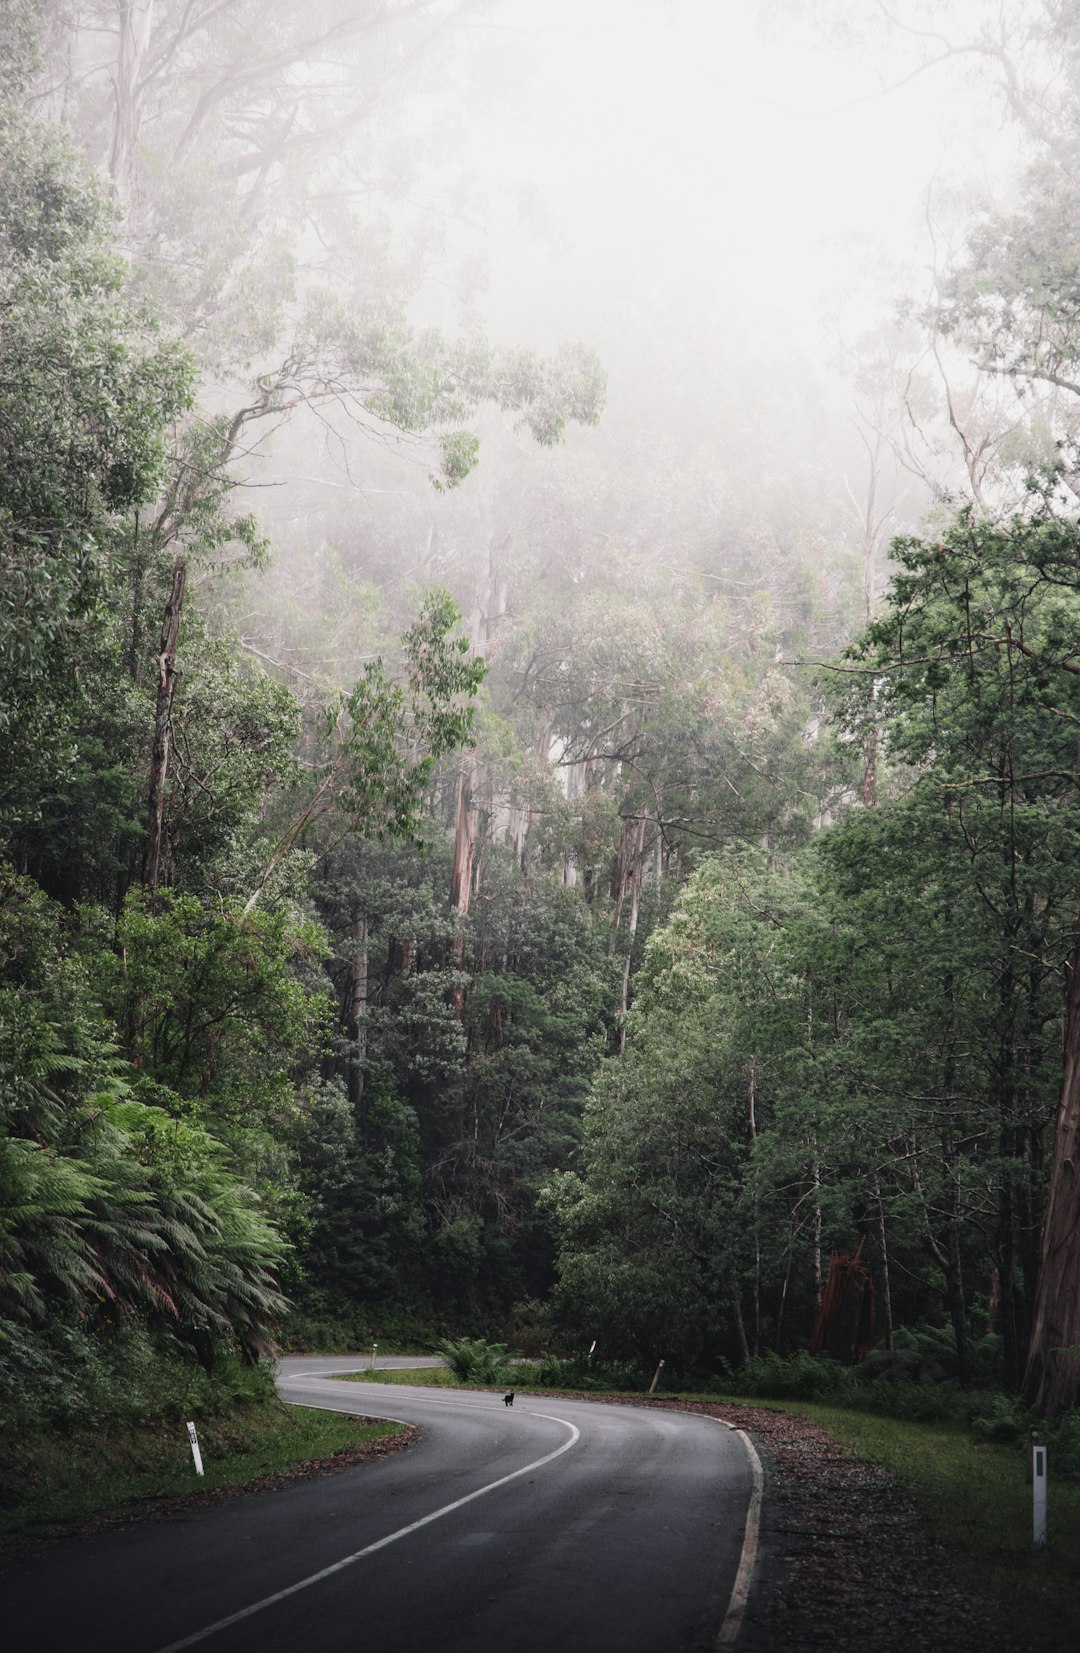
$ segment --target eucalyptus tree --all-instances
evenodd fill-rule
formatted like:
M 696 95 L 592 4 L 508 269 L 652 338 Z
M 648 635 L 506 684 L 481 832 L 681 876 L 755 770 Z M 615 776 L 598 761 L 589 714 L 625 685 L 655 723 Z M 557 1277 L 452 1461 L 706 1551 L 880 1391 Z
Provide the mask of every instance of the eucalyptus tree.
M 86 168 L 57 134 L 6 106 L 0 118 L 3 175 L 0 418 L 5 449 L 0 509 L 4 599 L 0 604 L 0 742 L 5 789 L 2 851 L 69 904 L 116 900 L 116 880 L 139 829 L 151 707 L 135 676 L 122 615 L 129 598 L 137 513 L 152 503 L 166 471 L 171 422 L 189 406 L 191 375 L 184 351 L 162 340 L 143 306 L 131 301 L 111 238 L 112 214 Z M 181 1124 L 184 1104 L 163 1112 L 164 1090 L 138 1090 L 116 1048 L 116 1033 L 89 981 L 103 982 L 115 957 L 105 915 L 86 905 L 73 942 L 58 947 L 70 919 L 5 865 L 3 909 L 4 1050 L 5 1304 L 37 1337 L 52 1312 L 86 1322 L 90 1302 L 107 1300 L 134 1317 L 179 1328 L 191 1341 L 211 1326 L 256 1348 L 284 1306 L 272 1275 L 281 1262 L 280 1244 L 204 1126 Z M 219 700 L 204 712 L 221 745 L 188 769 L 211 780 L 200 797 L 202 853 L 237 829 L 263 779 L 254 750 L 239 758 Z M 264 712 L 273 768 L 282 761 L 282 707 L 272 692 Z M 200 718 L 193 705 L 186 739 Z
M 123 268 L 110 243 L 110 214 L 98 187 L 59 136 L 8 109 L 0 120 L 0 344 L 0 428 L 4 454 L 0 484 L 0 534 L 4 571 L 0 616 L 0 723 L 6 752 L 1 804 L 9 824 L 33 816 L 33 794 L 46 775 L 56 784 L 73 761 L 72 723 L 80 696 L 76 660 L 92 675 L 102 656 L 96 629 L 121 574 L 124 515 L 152 499 L 162 477 L 171 420 L 189 403 L 190 377 L 183 352 L 157 335 L 151 322 L 123 291 Z
M 792 1042 L 773 1028 L 771 1044 L 751 1032 L 751 1022 L 762 1009 L 794 1025 L 799 1045 L 801 987 L 787 955 L 786 930 L 807 899 L 801 878 L 767 870 L 760 852 L 735 851 L 708 859 L 686 884 L 667 923 L 655 930 L 647 943 L 622 1054 L 599 1071 L 586 1113 L 580 1168 L 552 1180 L 545 1195 L 556 1217 L 560 1303 L 569 1327 L 580 1337 L 596 1336 L 609 1352 L 650 1362 L 661 1356 L 685 1369 L 758 1352 L 766 1322 L 780 1339 L 795 1237 L 813 1215 L 807 1185 L 763 1198 L 753 1170 L 761 1130 L 774 1115 L 776 1081 L 798 1088 Z M 773 1293 L 774 1313 L 763 1312 L 764 1296 Z M 780 1053 L 774 1080 L 770 1058 Z
M 1076 1400 L 1076 1364 L 1066 1352 L 1077 1342 L 1074 1248 L 1069 1243 L 1069 1187 L 1077 1127 L 1074 1066 L 1075 913 L 1080 893 L 1080 847 L 1075 830 L 1077 694 L 1076 637 L 1080 620 L 1076 525 L 1044 508 L 998 527 L 964 514 L 938 542 L 898 541 L 893 549 L 900 566 L 889 607 L 850 655 L 848 682 L 873 678 L 891 752 L 924 773 L 920 785 L 936 798 L 940 832 L 966 867 L 941 878 L 941 899 L 959 926 L 977 909 L 987 943 L 985 996 L 994 1013 L 983 1034 L 993 1053 L 985 1074 L 987 1110 L 999 1130 L 998 1257 L 1009 1313 L 1032 1325 L 1026 1383 L 1039 1409 L 1054 1413 Z M 1060 1004 L 1052 989 L 1066 989 L 1065 1055 L 1037 1285 L 1033 1283 L 1032 1237 L 1039 1221 L 1041 1144 L 1054 1116 L 1047 1085 L 1062 1073 L 1050 1051 Z M 855 687 L 846 697 L 851 728 L 865 715 L 866 697 Z M 947 1001 L 962 985 L 953 967 L 942 970 L 938 986 Z
M 465 26 L 483 15 L 485 0 L 321 0 L 301 13 L 283 0 L 159 0 L 148 5 L 87 0 L 73 7 L 48 7 L 45 64 L 37 103 L 67 129 L 107 178 L 121 208 L 132 279 L 195 353 L 222 417 L 215 420 L 210 450 L 184 456 L 182 497 L 190 491 L 197 471 L 243 459 L 275 425 L 301 409 L 312 410 L 344 453 L 357 438 L 415 437 L 431 430 L 431 466 L 438 485 L 455 487 L 475 464 L 477 439 L 464 423 L 486 399 L 518 412 L 541 442 L 555 441 L 568 418 L 595 418 L 602 395 L 599 371 L 587 353 L 570 351 L 546 364 L 527 351 L 494 350 L 474 331 L 459 340 L 410 324 L 407 306 L 437 244 L 431 234 L 441 215 L 410 204 L 421 165 L 455 185 L 452 95 L 470 36 Z

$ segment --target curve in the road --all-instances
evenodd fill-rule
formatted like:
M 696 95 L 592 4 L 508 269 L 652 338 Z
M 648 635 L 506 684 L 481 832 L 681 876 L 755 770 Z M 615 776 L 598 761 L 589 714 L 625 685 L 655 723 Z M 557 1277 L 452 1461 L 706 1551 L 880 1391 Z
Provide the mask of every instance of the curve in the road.
M 711 1653 L 731 1644 L 745 1606 L 756 1506 L 753 1452 L 710 1418 L 684 1412 L 523 1395 L 510 1410 L 496 1393 L 375 1385 L 363 1388 L 326 1380 L 330 1370 L 363 1370 L 369 1360 L 294 1358 L 282 1362 L 281 1391 L 291 1402 L 421 1423 L 425 1434 L 412 1450 L 334 1475 L 184 1510 L 167 1519 L 68 1541 L 17 1565 L 0 1579 L 0 1618 L 6 1653 L 44 1653 L 63 1646 L 84 1653 L 176 1653 L 205 1644 L 205 1653 L 353 1653 L 363 1643 L 386 1653 L 486 1653 L 494 1644 L 511 1653 Z
M 732 1647 L 739 1634 L 749 1602 L 751 1585 L 758 1559 L 761 1509 L 764 1489 L 764 1474 L 760 1458 L 748 1434 L 723 1420 L 713 1419 L 739 1438 L 746 1454 L 752 1479 L 738 1564 L 728 1603 L 716 1639 L 716 1649 Z M 370 1361 L 344 1362 L 333 1356 L 320 1361 L 316 1369 L 307 1359 L 303 1363 L 307 1370 L 292 1373 L 293 1380 L 330 1377 L 369 1368 Z M 379 1370 L 414 1370 L 434 1364 L 425 1357 L 379 1357 Z M 176 1653 L 189 1643 L 179 1643 L 159 1653 Z M 427 1404 L 439 1404 L 434 1393 L 425 1397 Z M 301 1401 L 293 1397 L 292 1404 L 319 1404 L 310 1400 Z M 559 1450 L 567 1451 L 572 1441 Z M 447 1511 L 456 1508 L 457 1504 L 447 1506 Z M 428 1519 L 437 1519 L 441 1511 Z M 410 1528 L 395 1536 L 403 1536 Z
M 535 1414 L 562 1425 L 569 1430 L 569 1439 L 554 1451 L 486 1484 L 318 1571 L 192 1634 L 158 1649 L 156 1653 L 176 1653 L 200 1643 L 224 1629 L 283 1601 L 446 1516 L 518 1478 L 540 1468 L 568 1451 L 581 1436 L 575 1424 L 549 1414 Z
M 760 1538 L 760 1518 L 764 1487 L 764 1475 L 760 1458 L 749 1436 L 742 1429 L 733 1429 L 747 1452 L 753 1478 L 739 1563 L 726 1613 L 717 1638 L 717 1648 L 729 1647 L 733 1645 L 739 1632 L 749 1603 L 750 1589 L 757 1561 Z

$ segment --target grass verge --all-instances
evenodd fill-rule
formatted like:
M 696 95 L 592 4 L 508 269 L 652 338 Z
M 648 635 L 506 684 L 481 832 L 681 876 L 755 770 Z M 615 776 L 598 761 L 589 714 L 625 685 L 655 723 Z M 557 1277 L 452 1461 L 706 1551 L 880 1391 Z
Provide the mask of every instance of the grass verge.
M 76 1436 L 48 1435 L 8 1443 L 0 1456 L 0 1557 L 9 1558 L 26 1550 L 32 1542 L 81 1531 L 112 1520 L 139 1519 L 169 1500 L 284 1476 L 309 1462 L 347 1455 L 372 1442 L 400 1433 L 398 1423 L 272 1404 L 243 1415 L 196 1423 L 205 1471 L 201 1478 L 195 1472 L 185 1425 Z
M 327 1374 L 339 1381 L 487 1390 L 502 1389 L 503 1383 L 461 1383 L 449 1368 L 432 1366 L 423 1368 L 366 1370 L 359 1372 Z M 535 1367 L 516 1366 L 512 1378 L 508 1379 L 517 1388 L 536 1386 Z
M 928 1535 L 945 1551 L 956 1579 L 974 1594 L 996 1600 L 1022 1643 L 1037 1638 L 1055 1646 L 1080 1648 L 1080 1598 L 1076 1586 L 1076 1558 L 1080 1551 L 1080 1483 L 1054 1479 L 1052 1458 L 1049 1467 L 1047 1546 L 1036 1551 L 1032 1543 L 1032 1490 L 1027 1478 L 1027 1448 L 974 1441 L 963 1429 L 908 1421 L 814 1403 L 753 1399 L 743 1403 L 790 1413 L 817 1423 L 857 1456 L 883 1465 L 911 1494 Z
M 398 1370 L 387 1369 L 383 1370 L 328 1374 L 338 1381 L 384 1384 L 401 1384 L 411 1386 L 460 1388 L 479 1387 L 492 1388 L 492 1384 L 480 1385 L 461 1384 L 448 1368 L 434 1366 L 429 1368 L 413 1368 Z

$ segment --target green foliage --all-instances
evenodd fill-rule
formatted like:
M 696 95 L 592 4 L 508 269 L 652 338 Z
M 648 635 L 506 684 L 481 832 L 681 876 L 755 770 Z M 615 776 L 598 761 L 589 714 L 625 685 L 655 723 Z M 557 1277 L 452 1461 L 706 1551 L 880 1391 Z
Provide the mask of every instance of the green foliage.
M 435 1317 L 427 1318 L 409 1307 L 363 1302 L 347 1292 L 334 1293 L 324 1288 L 305 1283 L 304 1291 L 296 1297 L 280 1326 L 280 1343 L 284 1352 L 322 1352 L 335 1354 L 351 1350 L 369 1354 L 374 1342 L 385 1352 L 422 1352 L 431 1348 L 443 1328 Z
M 124 1052 L 133 1067 L 135 1093 L 227 1133 L 271 1125 L 291 1106 L 293 1064 L 320 1048 L 326 1008 L 325 996 L 296 967 L 321 956 L 324 943 L 318 928 L 279 909 L 243 914 L 223 906 L 207 907 L 195 897 L 167 891 L 154 900 L 138 890 L 130 895 L 116 927 L 118 948 L 100 961 L 102 999 L 120 1031 Z
M 507 1346 L 501 1343 L 490 1343 L 478 1338 L 461 1337 L 442 1340 L 434 1348 L 461 1383 L 500 1385 L 511 1380 L 512 1374 L 511 1358 Z
M 647 1387 L 649 1379 L 642 1367 L 634 1362 L 620 1362 L 601 1359 L 589 1361 L 584 1355 L 565 1358 L 548 1356 L 540 1363 L 535 1380 L 540 1387 L 575 1392 L 595 1393 L 614 1392 L 641 1392 Z
M 784 1357 L 770 1351 L 760 1356 L 754 1357 L 727 1378 L 730 1386 L 747 1395 L 784 1399 L 812 1400 L 828 1397 L 837 1399 L 838 1403 L 847 1404 L 855 1386 L 854 1371 L 835 1362 L 800 1351 Z
M 415 332 L 391 300 L 358 309 L 326 290 L 310 295 L 288 358 L 278 375 L 268 375 L 259 383 L 269 412 L 294 400 L 297 382 L 313 385 L 315 397 L 326 395 L 326 387 L 402 433 L 436 432 L 441 461 L 440 474 L 432 479 L 439 491 L 456 488 L 475 466 L 480 448 L 477 436 L 459 425 L 487 401 L 518 416 L 537 442 L 546 447 L 561 442 L 567 423 L 596 424 L 603 406 L 606 386 L 603 371 L 594 353 L 583 348 L 565 349 L 548 362 L 527 351 L 499 351 L 476 333 L 451 341 L 434 329 Z
M 20 1389 L 23 1364 L 35 1369 L 35 1336 L 65 1328 L 106 1343 L 124 1326 L 142 1326 L 188 1347 L 208 1366 L 223 1339 L 254 1354 L 264 1348 L 284 1305 L 274 1277 L 282 1262 L 281 1243 L 249 1192 L 229 1170 L 226 1150 L 204 1128 L 141 1102 L 129 1068 L 118 1056 L 95 996 L 87 962 L 66 935 L 65 917 L 26 880 L 7 874 L 0 890 L 0 1306 L 12 1400 Z
M 1048 1461 L 1053 1465 L 1052 1472 L 1055 1477 L 1064 1477 L 1080 1483 L 1080 1413 L 1075 1411 L 1066 1413 L 1052 1423 L 1040 1422 L 1038 1428 L 1038 1439 L 1048 1445 Z
M 401 1280 L 417 1267 L 423 1234 L 419 1202 L 421 1170 L 418 1124 L 412 1109 L 399 1098 L 388 1071 L 378 1071 L 366 1086 L 362 1119 L 358 1121 L 339 1086 L 323 1085 L 302 1102 L 291 1137 L 305 1199 L 303 1236 L 296 1239 L 304 1271 L 341 1304 L 389 1306 L 400 1293 Z M 370 1309 L 352 1311 L 360 1318 L 347 1321 L 349 1344 L 367 1341 L 372 1320 Z
M 177 346 L 163 342 L 122 293 L 121 265 L 110 247 L 110 215 L 94 179 L 54 132 L 9 114 L 0 119 L 0 437 L 0 751 L 0 820 L 10 823 L 31 813 L 43 781 L 61 781 L 75 758 L 73 724 L 78 678 L 71 668 L 102 619 L 117 514 L 149 501 L 161 479 L 169 424 L 189 402 L 188 358 Z
M 1014 1398 L 999 1395 L 992 1398 L 985 1411 L 981 1411 L 970 1419 L 971 1432 L 977 1440 L 1011 1443 L 1025 1439 L 1030 1427 L 1030 1417 Z
M 747 1104 L 749 1084 L 771 1085 L 773 1068 L 763 1060 L 774 1048 L 785 1050 L 784 1081 L 805 1102 L 801 981 L 780 947 L 786 925 L 798 926 L 807 898 L 800 879 L 767 872 L 762 858 L 747 852 L 708 863 L 690 880 L 668 923 L 651 936 L 628 1023 L 624 1056 L 600 1070 L 586 1114 L 582 1170 L 552 1181 L 545 1196 L 553 1212 L 560 1239 L 560 1298 L 577 1343 L 597 1336 L 606 1348 L 653 1366 L 659 1357 L 691 1367 L 734 1348 L 734 1310 L 750 1260 L 757 1199 L 760 1243 L 770 1245 L 770 1281 L 783 1265 L 784 1234 L 753 1178 Z M 762 1121 L 771 1091 L 761 1088 Z M 760 1005 L 764 1026 L 750 1019 Z
M 12 101 L 24 94 L 33 76 L 40 70 L 42 57 L 40 39 L 40 0 L 8 0 L 0 16 L 0 62 L 3 66 L 8 95 Z
M 849 812 L 794 861 L 734 850 L 703 864 L 646 948 L 621 1059 L 601 1072 L 592 1091 L 580 1168 L 551 1183 L 547 1196 L 559 1236 L 562 1313 L 576 1340 L 599 1333 L 606 1346 L 691 1367 L 772 1343 L 780 1355 L 810 1335 L 811 1268 L 860 1245 L 880 1292 L 888 1254 L 896 1320 L 948 1315 L 940 1373 L 979 1383 L 1016 1385 L 1022 1369 L 1041 1214 L 1043 1142 L 1052 1125 L 1060 1074 L 1060 972 L 1080 891 L 1080 840 L 1075 829 L 1075 727 L 1080 718 L 1080 682 L 1071 664 L 1080 620 L 1076 525 L 1039 512 L 998 526 L 962 514 L 936 541 L 903 540 L 889 603 L 849 653 L 835 693 L 843 731 L 860 750 L 876 739 L 897 768 L 878 809 Z M 973 1292 L 988 1294 L 992 1269 L 1002 1291 L 1001 1342 L 988 1352 L 970 1328 Z
M 426 598 L 417 619 L 402 637 L 404 684 L 386 676 L 381 659 L 370 663 L 342 702 L 328 714 L 327 731 L 339 730 L 339 805 L 357 827 L 376 837 L 409 837 L 417 834 L 424 792 L 438 758 L 466 744 L 473 717 L 472 700 L 487 670 L 482 659 L 470 659 L 468 639 L 454 634 L 461 616 L 446 592 L 435 591 Z
M 12 1322 L 0 1323 L 0 1403 L 10 1427 L 28 1435 L 52 1429 L 72 1438 L 99 1429 L 122 1431 L 180 1424 L 194 1416 L 208 1419 L 266 1406 L 275 1396 L 272 1370 L 268 1362 L 242 1359 L 234 1344 L 221 1342 L 210 1370 L 192 1361 L 188 1352 L 170 1336 L 152 1331 L 145 1322 L 130 1315 L 99 1323 L 54 1319 L 36 1332 Z

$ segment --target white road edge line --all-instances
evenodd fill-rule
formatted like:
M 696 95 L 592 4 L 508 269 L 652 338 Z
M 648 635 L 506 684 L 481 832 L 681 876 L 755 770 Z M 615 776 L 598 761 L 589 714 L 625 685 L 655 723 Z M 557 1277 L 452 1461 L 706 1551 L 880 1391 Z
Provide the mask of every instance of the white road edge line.
M 740 1629 L 747 1604 L 759 1545 L 760 1521 L 764 1477 L 760 1459 L 754 1446 L 746 1432 L 728 1423 L 727 1427 L 740 1437 L 749 1457 L 753 1481 L 747 1513 L 740 1559 L 727 1610 L 714 1644 L 718 1649 L 729 1647 L 734 1643 Z
M 561 1425 L 571 1431 L 570 1439 L 559 1448 L 511 1473 L 485 1485 L 317 1572 L 156 1651 L 156 1653 L 180 1653 L 184 1649 L 197 1645 L 225 1628 L 242 1621 L 343 1570 L 349 1566 L 459 1509 L 476 1499 L 556 1459 L 576 1444 L 581 1432 L 570 1421 L 547 1414 L 530 1413 Z

